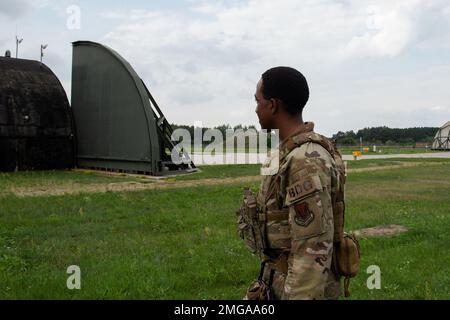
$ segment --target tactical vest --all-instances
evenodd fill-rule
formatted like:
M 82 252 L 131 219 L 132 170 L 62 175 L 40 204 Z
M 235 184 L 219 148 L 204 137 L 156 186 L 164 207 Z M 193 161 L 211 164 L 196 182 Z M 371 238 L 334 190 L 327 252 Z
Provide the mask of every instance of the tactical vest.
M 313 132 L 308 132 L 291 138 L 285 143 L 289 154 L 295 149 L 298 148 L 307 143 L 313 143 L 321 145 L 332 157 L 335 161 L 337 174 L 336 179 L 332 184 L 334 183 L 336 192 L 331 194 L 333 211 L 334 229 L 334 242 L 338 243 L 342 241 L 344 237 L 345 207 L 345 194 L 346 172 L 346 168 L 341 155 L 334 144 L 330 140 L 325 137 Z M 285 159 L 281 159 L 282 162 Z

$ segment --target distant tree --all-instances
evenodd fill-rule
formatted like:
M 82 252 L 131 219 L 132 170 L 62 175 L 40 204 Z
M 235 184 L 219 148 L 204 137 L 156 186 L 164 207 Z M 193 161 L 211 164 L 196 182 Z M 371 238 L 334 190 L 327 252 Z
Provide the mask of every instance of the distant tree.
M 332 139 L 335 140 L 339 141 L 341 139 L 346 138 L 346 134 L 344 132 L 340 131 L 338 133 L 332 136 Z
M 342 145 L 353 146 L 358 144 L 357 140 L 353 138 L 349 137 L 346 137 L 344 138 L 336 140 L 338 141 L 338 144 Z
M 365 143 L 381 144 L 380 142 L 384 144 L 390 143 L 407 144 L 414 144 L 418 142 L 424 142 L 429 141 L 430 137 L 434 137 L 435 133 L 437 132 L 438 128 L 429 127 L 419 128 L 394 129 L 384 126 L 382 127 L 366 128 L 359 130 L 356 134 L 356 140 L 362 138 Z M 341 139 L 349 137 L 353 137 L 352 132 L 346 132 L 344 137 L 340 131 L 339 135 Z

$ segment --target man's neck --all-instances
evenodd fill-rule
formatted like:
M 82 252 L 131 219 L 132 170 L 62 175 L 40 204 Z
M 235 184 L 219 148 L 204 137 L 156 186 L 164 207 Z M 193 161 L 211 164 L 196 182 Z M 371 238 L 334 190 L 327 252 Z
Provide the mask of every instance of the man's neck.
M 300 119 L 294 119 L 290 121 L 282 123 L 284 124 L 280 125 L 279 128 L 280 142 L 282 142 L 297 132 L 301 130 L 301 129 L 304 124 L 302 118 L 298 118 Z

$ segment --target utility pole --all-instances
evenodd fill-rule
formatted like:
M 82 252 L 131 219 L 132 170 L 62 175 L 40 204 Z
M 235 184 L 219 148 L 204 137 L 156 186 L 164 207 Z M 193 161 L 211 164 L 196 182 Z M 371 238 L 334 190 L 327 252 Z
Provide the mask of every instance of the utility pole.
M 41 45 L 41 56 L 40 61 L 42 64 L 44 55 L 44 51 L 48 46 L 48 44 L 44 45 Z

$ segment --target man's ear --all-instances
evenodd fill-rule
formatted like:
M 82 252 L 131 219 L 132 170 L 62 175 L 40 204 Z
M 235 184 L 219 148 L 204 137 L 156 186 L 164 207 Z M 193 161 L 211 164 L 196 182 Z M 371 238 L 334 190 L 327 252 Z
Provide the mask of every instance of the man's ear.
M 269 107 L 271 111 L 272 115 L 276 114 L 279 110 L 280 107 L 279 100 L 275 99 L 271 98 L 273 99 L 270 99 L 270 103 L 271 103 Z

